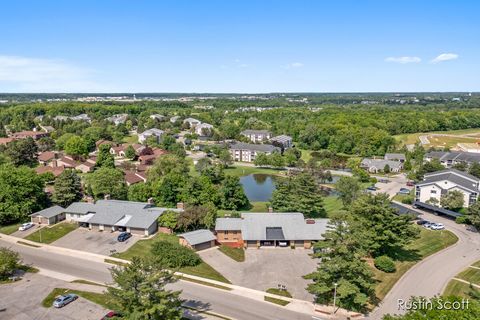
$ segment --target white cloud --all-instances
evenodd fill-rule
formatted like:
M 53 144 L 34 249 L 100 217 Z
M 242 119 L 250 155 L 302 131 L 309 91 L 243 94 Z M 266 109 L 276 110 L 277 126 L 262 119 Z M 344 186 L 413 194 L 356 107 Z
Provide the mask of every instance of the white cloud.
M 25 90 L 31 92 L 38 91 L 66 92 L 81 91 L 92 91 L 103 90 L 92 79 L 94 72 L 93 70 L 78 67 L 62 60 L 33 58 L 29 57 L 13 56 L 0 55 L 0 82 L 17 91 Z
M 304 66 L 304 64 L 300 62 L 294 62 L 289 64 L 288 64 L 284 66 L 281 66 L 285 69 L 300 68 Z
M 388 57 L 384 60 L 387 62 L 390 62 L 403 64 L 414 63 L 419 63 L 421 62 L 421 58 L 414 56 L 402 56 L 400 57 Z
M 431 63 L 439 63 L 445 61 L 454 60 L 458 58 L 459 56 L 458 54 L 452 53 L 442 53 L 432 60 L 431 59 Z

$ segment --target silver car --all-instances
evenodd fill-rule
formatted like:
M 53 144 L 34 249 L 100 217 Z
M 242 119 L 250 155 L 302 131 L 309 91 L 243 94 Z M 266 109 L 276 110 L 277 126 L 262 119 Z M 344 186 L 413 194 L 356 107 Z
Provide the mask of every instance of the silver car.
M 75 301 L 78 297 L 76 294 L 68 294 L 59 296 L 54 300 L 53 305 L 56 308 L 60 308 L 70 303 L 71 302 Z

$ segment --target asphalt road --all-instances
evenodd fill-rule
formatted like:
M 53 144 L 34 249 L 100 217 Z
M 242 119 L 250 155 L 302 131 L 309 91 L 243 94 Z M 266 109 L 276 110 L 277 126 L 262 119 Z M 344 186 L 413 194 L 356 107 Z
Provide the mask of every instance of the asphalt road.
M 185 281 L 180 281 L 172 285 L 172 289 L 178 290 L 182 290 L 181 298 L 188 300 L 189 305 L 200 307 L 204 307 L 217 313 L 240 320 L 248 320 L 252 319 L 265 320 L 311 320 L 313 317 L 302 313 L 293 312 L 269 303 L 265 303 L 255 300 L 232 294 L 226 291 L 208 287 Z M 8 247 L 20 253 L 24 262 L 28 264 L 32 264 L 41 269 L 52 271 L 60 274 L 64 274 L 75 278 L 104 283 L 111 283 L 111 278 L 109 270 L 110 265 L 73 257 L 51 252 L 47 253 L 27 246 L 6 242 L 0 239 L 0 246 L 4 247 Z
M 412 296 L 420 296 L 431 297 L 442 293 L 449 281 L 460 272 L 476 261 L 480 260 L 480 234 L 477 232 L 470 231 L 463 225 L 457 224 L 452 220 L 417 210 L 422 213 L 421 218 L 434 222 L 440 222 L 444 224 L 446 228 L 456 234 L 459 239 L 456 244 L 429 257 L 421 261 L 412 267 L 394 286 L 384 299 L 378 308 L 374 311 L 370 317 L 372 319 L 381 319 L 382 315 L 387 313 L 396 314 L 402 314 L 405 310 L 399 310 L 398 304 L 398 300 L 402 299 L 406 301 Z

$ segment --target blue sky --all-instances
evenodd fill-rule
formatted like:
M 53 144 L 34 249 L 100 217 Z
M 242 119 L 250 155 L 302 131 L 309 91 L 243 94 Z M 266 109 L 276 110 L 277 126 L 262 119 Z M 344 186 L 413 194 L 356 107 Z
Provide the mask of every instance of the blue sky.
M 480 91 L 480 1 L 388 1 L 313 1 L 250 0 L 134 1 L 113 0 L 91 1 L 17 1 L 2 2 L 0 25 L 0 92 L 300 92 L 447 91 Z

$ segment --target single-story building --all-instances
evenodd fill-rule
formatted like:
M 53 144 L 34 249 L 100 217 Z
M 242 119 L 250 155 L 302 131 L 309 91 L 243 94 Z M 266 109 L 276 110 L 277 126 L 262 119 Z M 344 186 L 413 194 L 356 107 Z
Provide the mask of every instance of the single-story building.
M 205 229 L 197 230 L 185 233 L 179 235 L 179 243 L 182 245 L 190 248 L 197 251 L 207 249 L 215 246 L 215 242 L 216 238 L 214 234 L 209 230 Z
M 384 157 L 384 160 L 397 161 L 403 162 L 402 163 L 406 161 L 406 157 L 405 154 L 399 153 L 386 153 Z
M 268 140 L 272 137 L 272 133 L 270 131 L 266 130 L 252 130 L 248 129 L 243 131 L 240 134 L 248 138 L 251 142 L 256 143 L 260 143 L 264 142 Z
M 222 244 L 234 247 L 261 247 L 263 246 L 274 247 L 282 245 L 307 248 L 311 248 L 312 243 L 323 239 L 323 235 L 327 229 L 328 219 L 305 219 L 303 214 L 298 212 L 288 213 L 282 213 L 242 213 L 241 218 L 217 218 L 215 228 L 217 241 Z
M 360 164 L 360 168 L 362 168 L 366 170 L 371 173 L 376 173 L 383 172 L 387 165 L 390 171 L 391 172 L 396 172 L 394 173 L 400 172 L 403 168 L 403 163 L 399 161 L 386 160 L 382 159 L 374 159 L 364 158 Z
M 107 195 L 105 200 L 99 200 L 94 203 L 89 203 L 75 202 L 65 209 L 66 219 L 72 221 L 76 221 L 92 230 L 105 231 L 126 231 L 135 234 L 141 234 L 147 236 L 156 233 L 158 229 L 157 219 L 166 210 L 181 211 L 181 209 L 155 207 L 151 199 L 148 203 L 117 200 L 110 200 Z
M 272 144 L 273 145 L 281 147 L 283 149 L 287 149 L 292 147 L 293 145 L 293 138 L 289 136 L 285 135 L 278 135 L 280 136 L 276 136 L 270 139 L 270 141 Z
M 54 224 L 63 220 L 65 220 L 65 209 L 57 205 L 50 207 L 30 215 L 32 223 L 45 224 L 49 225 Z
M 250 162 L 254 162 L 255 159 L 258 154 L 261 153 L 268 155 L 274 152 L 281 152 L 281 149 L 272 145 L 268 144 L 254 144 L 242 143 L 238 142 L 233 144 L 229 146 L 229 151 L 234 161 Z

